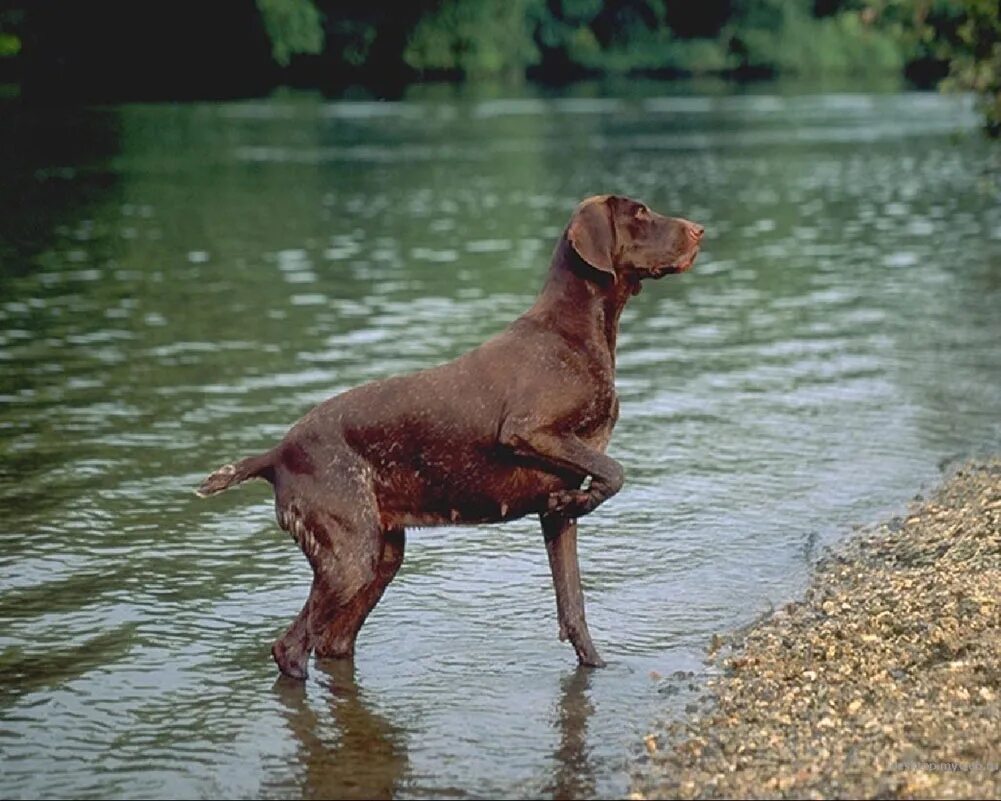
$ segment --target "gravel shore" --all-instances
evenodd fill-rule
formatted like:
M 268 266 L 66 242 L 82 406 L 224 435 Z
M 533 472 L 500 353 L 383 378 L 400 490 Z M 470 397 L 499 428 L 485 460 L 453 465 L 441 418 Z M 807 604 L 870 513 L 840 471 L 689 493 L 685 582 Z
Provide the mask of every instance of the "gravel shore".
M 649 759 L 634 780 L 632 798 L 1001 798 L 1001 459 L 966 465 L 953 472 L 931 499 L 914 504 L 907 515 L 861 532 L 821 562 L 802 603 L 791 604 L 759 624 L 725 642 L 715 637 L 710 649 L 719 673 L 709 684 L 709 698 L 689 720 L 672 723 L 645 738 Z

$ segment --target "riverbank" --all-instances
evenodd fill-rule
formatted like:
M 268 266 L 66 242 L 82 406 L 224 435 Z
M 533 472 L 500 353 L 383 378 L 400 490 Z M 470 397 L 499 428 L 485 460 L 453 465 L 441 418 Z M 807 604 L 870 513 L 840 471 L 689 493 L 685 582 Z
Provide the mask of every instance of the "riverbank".
M 1001 459 L 962 466 L 928 499 L 914 504 L 907 515 L 859 533 L 820 564 L 802 603 L 793 603 L 747 631 L 712 646 L 719 675 L 711 681 L 708 701 L 691 719 L 672 723 L 645 738 L 650 759 L 633 783 L 633 798 L 1001 798 L 1001 497 Z

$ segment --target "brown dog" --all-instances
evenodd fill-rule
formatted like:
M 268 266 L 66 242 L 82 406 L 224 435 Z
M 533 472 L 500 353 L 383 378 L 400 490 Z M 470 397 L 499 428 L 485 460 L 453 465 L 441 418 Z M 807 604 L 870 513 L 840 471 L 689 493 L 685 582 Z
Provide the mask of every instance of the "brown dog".
M 630 198 L 604 195 L 588 198 L 577 207 L 554 252 L 547 281 L 534 305 L 505 330 L 456 360 L 424 371 L 362 385 L 321 403 L 305 415 L 271 451 L 219 468 L 196 491 L 204 497 L 256 476 L 274 484 L 278 525 L 293 536 L 315 573 L 308 600 L 294 622 L 271 650 L 282 673 L 304 679 L 310 651 L 324 657 L 352 657 L 357 633 L 402 564 L 405 527 L 499 522 L 539 513 L 554 582 L 561 639 L 569 638 L 582 665 L 603 666 L 587 627 L 578 565 L 576 518 L 588 513 L 622 488 L 623 467 L 604 453 L 620 410 L 614 384 L 616 335 L 620 313 L 643 279 L 689 270 L 696 257 L 704 228 L 686 220 L 661 216 Z

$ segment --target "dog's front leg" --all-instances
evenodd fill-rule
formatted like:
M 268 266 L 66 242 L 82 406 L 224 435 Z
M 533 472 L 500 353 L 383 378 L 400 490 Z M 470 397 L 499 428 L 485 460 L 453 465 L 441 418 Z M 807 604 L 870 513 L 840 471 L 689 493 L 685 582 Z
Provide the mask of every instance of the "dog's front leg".
M 624 471 L 621 464 L 605 454 L 588 446 L 573 434 L 561 436 L 542 430 L 523 432 L 513 425 L 507 424 L 501 428 L 501 444 L 508 446 L 518 455 L 546 465 L 558 472 L 569 472 L 580 476 L 581 481 L 590 476 L 590 485 L 585 489 L 561 490 L 550 494 L 545 512 L 568 518 L 574 518 L 587 514 L 620 490 L 624 482 Z
M 593 643 L 586 623 L 583 592 L 581 583 L 577 550 L 577 525 L 575 520 L 550 514 L 540 515 L 544 537 L 555 589 L 560 640 L 569 639 L 575 649 L 580 665 L 602 667 L 606 664 L 599 655 Z

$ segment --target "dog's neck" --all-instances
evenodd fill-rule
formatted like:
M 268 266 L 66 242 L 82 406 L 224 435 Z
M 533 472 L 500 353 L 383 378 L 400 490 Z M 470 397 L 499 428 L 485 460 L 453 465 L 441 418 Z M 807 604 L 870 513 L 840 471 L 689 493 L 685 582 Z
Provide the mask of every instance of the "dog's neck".
M 638 280 L 608 274 L 592 267 L 582 259 L 564 234 L 555 250 L 547 279 L 529 314 L 546 318 L 550 325 L 570 336 L 588 342 L 604 343 L 614 368 L 619 319 L 628 299 L 639 291 Z

